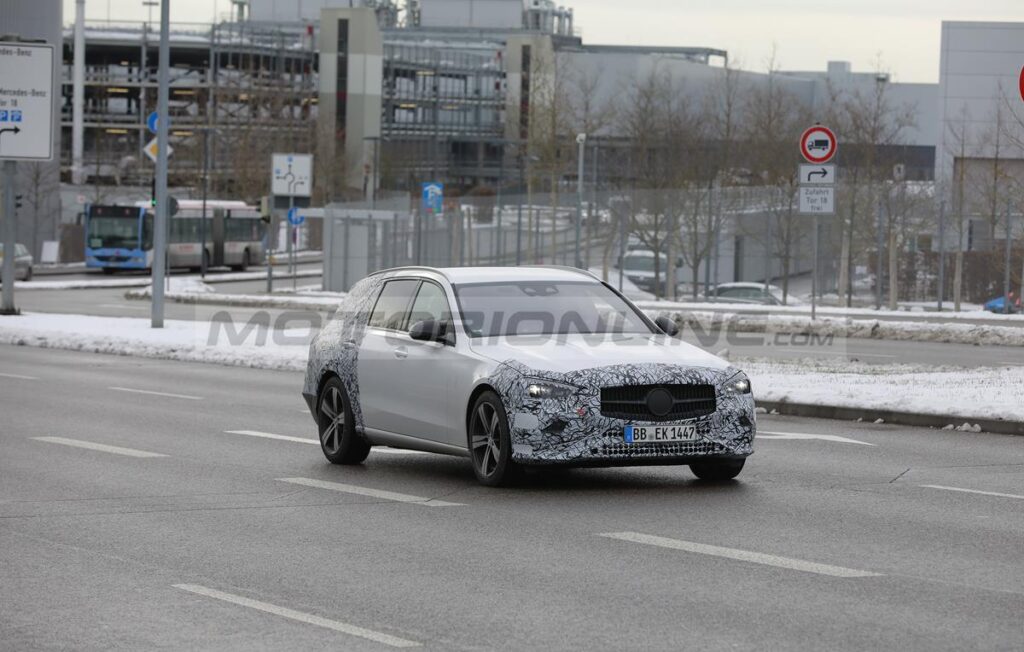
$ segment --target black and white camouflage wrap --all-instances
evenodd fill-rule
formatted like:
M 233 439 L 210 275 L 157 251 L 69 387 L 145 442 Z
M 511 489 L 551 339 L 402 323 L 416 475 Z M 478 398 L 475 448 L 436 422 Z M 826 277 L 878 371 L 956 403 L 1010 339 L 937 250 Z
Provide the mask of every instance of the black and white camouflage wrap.
M 634 461 L 653 461 L 713 455 L 740 457 L 750 455 L 756 428 L 752 394 L 738 394 L 724 390 L 727 382 L 740 372 L 736 368 L 717 369 L 669 364 L 621 364 L 561 373 L 534 370 L 514 360 L 508 360 L 501 364 L 489 380 L 501 396 L 508 416 L 514 461 L 525 463 L 552 463 Z M 661 423 L 622 420 L 601 415 L 600 388 L 607 387 L 650 384 L 709 384 L 716 387 L 716 411 L 710 415 L 678 423 L 696 424 L 700 440 L 692 442 L 669 442 L 650 444 L 625 444 L 624 425 L 666 425 Z M 536 399 L 526 394 L 530 379 L 541 379 L 580 387 L 576 394 L 562 399 Z
M 357 367 L 359 350 L 374 301 L 380 288 L 386 280 L 382 275 L 373 275 L 360 281 L 353 286 L 337 312 L 311 344 L 303 392 L 316 420 L 315 404 L 321 382 L 327 372 L 332 372 L 342 379 L 347 390 L 356 433 L 364 433 L 364 421 L 360 405 Z

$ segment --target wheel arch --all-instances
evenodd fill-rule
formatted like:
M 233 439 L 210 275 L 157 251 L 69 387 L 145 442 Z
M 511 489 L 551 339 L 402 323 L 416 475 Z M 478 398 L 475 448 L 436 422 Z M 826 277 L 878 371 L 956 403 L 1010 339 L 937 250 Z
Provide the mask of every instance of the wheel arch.
M 476 402 L 482 394 L 488 391 L 494 392 L 502 401 L 501 395 L 494 386 L 487 382 L 482 382 L 475 387 L 470 395 L 465 408 L 464 420 L 463 424 L 464 428 L 464 433 L 468 438 L 469 434 L 470 421 L 472 417 L 472 409 Z

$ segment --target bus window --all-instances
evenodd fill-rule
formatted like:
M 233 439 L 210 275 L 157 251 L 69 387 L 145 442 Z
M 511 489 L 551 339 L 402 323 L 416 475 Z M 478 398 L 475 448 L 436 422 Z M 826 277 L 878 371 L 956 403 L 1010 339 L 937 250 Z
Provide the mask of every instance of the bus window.
M 153 247 L 153 239 L 154 229 L 153 222 L 154 218 L 151 212 L 146 212 L 143 222 L 142 250 L 151 250 Z

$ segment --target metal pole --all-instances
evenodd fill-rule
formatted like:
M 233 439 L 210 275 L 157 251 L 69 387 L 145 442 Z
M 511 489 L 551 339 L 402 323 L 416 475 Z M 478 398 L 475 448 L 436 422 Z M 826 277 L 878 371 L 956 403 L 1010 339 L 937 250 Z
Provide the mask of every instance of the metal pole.
M 273 230 L 274 221 L 273 217 L 276 204 L 276 197 L 272 195 L 269 200 L 270 202 L 270 221 L 267 228 L 267 235 L 266 239 L 267 243 L 266 264 L 267 273 L 266 282 L 266 291 L 268 295 L 273 293 L 273 250 L 270 249 L 270 244 L 274 236 Z
M 585 152 L 586 134 L 582 134 L 577 135 L 578 151 L 578 168 L 577 191 L 575 231 L 574 262 L 574 266 L 578 268 L 582 268 L 582 260 L 580 255 L 582 216 L 584 168 L 585 164 Z
M 516 266 L 522 265 L 522 231 L 523 209 L 524 164 L 520 143 L 519 162 L 519 180 L 518 197 L 517 214 L 516 237 Z
M 164 324 L 164 290 L 167 256 L 168 214 L 167 190 L 169 113 L 168 109 L 169 89 L 169 10 L 170 0 L 161 0 L 161 27 L 159 47 L 158 90 L 158 114 L 160 118 L 158 122 L 157 141 L 158 153 L 156 171 L 156 198 L 157 202 L 154 229 L 154 256 L 153 265 L 151 327 L 162 328 Z
M 620 294 L 623 290 L 624 276 L 624 270 L 623 266 L 626 249 L 627 234 L 626 221 L 625 216 L 620 216 L 619 232 L 619 263 L 618 267 L 619 271 L 618 288 Z
M 209 164 L 208 129 L 203 129 L 203 173 L 202 206 L 200 228 L 201 244 L 200 259 L 200 268 L 201 278 L 205 279 L 205 275 L 207 271 L 206 248 L 206 229 L 207 211 Z
M 297 274 L 295 257 L 296 235 L 297 231 L 295 226 L 291 224 L 291 215 L 294 208 L 294 196 L 289 195 L 289 208 L 288 212 L 289 218 L 288 222 L 289 226 L 288 230 L 289 234 L 288 248 L 289 254 L 289 272 L 292 276 L 293 284 L 293 289 L 296 289 L 296 278 Z
M 943 306 L 945 283 L 945 268 L 946 264 L 945 247 L 945 201 L 940 201 L 938 230 L 939 236 L 939 258 L 938 281 L 938 289 L 937 308 L 938 312 L 942 312 Z
M 15 177 L 17 170 L 17 163 L 12 160 L 3 161 L 3 171 L 4 181 L 3 188 L 4 210 L 3 233 L 3 246 L 2 281 L 2 307 L 0 307 L 0 314 L 7 315 L 15 315 L 19 314 L 14 302 L 14 284 L 16 255 L 15 186 Z
M 501 154 L 499 166 L 499 177 L 497 186 L 496 207 L 497 212 L 496 223 L 496 237 L 491 239 L 494 250 L 493 262 L 497 265 L 502 265 L 503 256 L 502 219 L 502 188 L 504 177 L 504 171 L 505 151 L 503 145 L 501 150 Z
M 1012 242 L 1012 224 L 1011 201 L 1008 197 L 1006 204 L 1005 247 L 1004 282 L 1004 314 L 1009 314 L 1011 306 L 1010 305 L 1011 262 Z
M 883 294 L 883 250 L 884 246 L 883 235 L 884 220 L 883 211 L 883 202 L 880 198 L 877 208 L 876 243 L 876 294 L 875 309 L 880 311 L 881 307 Z
M 819 242 L 820 238 L 819 229 L 819 215 L 815 214 L 813 218 L 813 254 L 811 306 L 811 316 L 812 320 L 816 320 L 816 308 L 819 278 Z
M 85 0 L 76 0 L 75 15 L 73 59 L 72 118 L 72 183 L 77 185 L 82 183 L 84 178 L 83 169 L 84 135 L 84 97 L 85 51 L 84 25 L 85 15 Z

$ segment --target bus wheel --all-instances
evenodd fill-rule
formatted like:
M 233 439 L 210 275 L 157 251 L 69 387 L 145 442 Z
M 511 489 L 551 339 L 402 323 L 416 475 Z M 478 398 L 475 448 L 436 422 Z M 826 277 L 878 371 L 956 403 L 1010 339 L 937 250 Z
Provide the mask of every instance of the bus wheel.
M 243 253 L 242 261 L 241 264 L 233 267 L 234 271 L 246 272 L 250 264 L 250 253 L 247 248 Z

